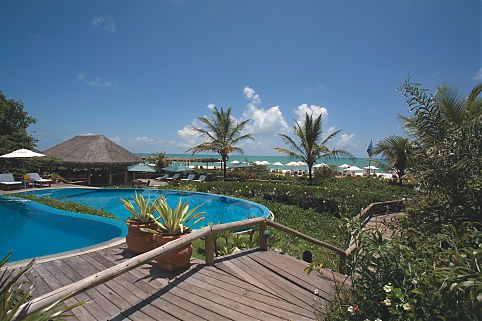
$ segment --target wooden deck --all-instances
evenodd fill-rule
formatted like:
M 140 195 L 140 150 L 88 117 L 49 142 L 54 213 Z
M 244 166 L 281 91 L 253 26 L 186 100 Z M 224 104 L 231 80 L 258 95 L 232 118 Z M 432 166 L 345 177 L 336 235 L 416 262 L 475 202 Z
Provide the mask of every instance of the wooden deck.
M 325 270 L 321 277 L 317 272 L 307 275 L 304 271 L 306 263 L 289 256 L 270 251 L 253 250 L 218 259 L 212 267 L 194 261 L 189 270 L 176 274 L 162 272 L 152 264 L 145 264 L 118 277 L 67 300 L 67 305 L 82 301 L 88 301 L 84 306 L 74 309 L 72 320 L 242 320 L 311 320 L 315 318 L 313 310 L 314 290 L 318 288 L 321 303 L 331 301 L 335 292 L 335 282 L 343 282 L 345 276 Z M 34 285 L 34 297 L 38 296 L 72 283 L 117 264 L 131 257 L 124 244 L 94 252 L 36 264 L 27 277 Z

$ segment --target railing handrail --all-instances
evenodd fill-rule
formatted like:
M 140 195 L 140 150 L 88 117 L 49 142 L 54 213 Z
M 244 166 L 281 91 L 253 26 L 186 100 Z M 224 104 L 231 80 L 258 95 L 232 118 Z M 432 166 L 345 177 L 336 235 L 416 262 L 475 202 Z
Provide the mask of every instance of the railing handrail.
M 205 237 L 206 265 L 213 265 L 214 261 L 214 236 L 216 233 L 259 224 L 259 246 L 261 250 L 267 250 L 267 240 L 264 232 L 269 225 L 274 228 L 335 252 L 340 256 L 340 271 L 346 259 L 356 247 L 350 246 L 346 251 L 338 247 L 314 238 L 295 230 L 266 218 L 254 218 L 235 222 L 208 226 L 192 232 L 184 237 L 176 239 L 150 251 L 136 256 L 107 269 L 87 277 L 83 279 L 35 298 L 26 303 L 21 306 L 15 315 L 12 320 L 16 320 L 29 314 L 38 311 L 64 299 L 69 298 L 114 278 L 152 260 L 161 255 L 167 254 L 189 244 L 198 239 Z M 356 216 L 361 219 L 375 206 L 392 204 L 401 201 L 397 200 L 394 201 L 372 203 Z

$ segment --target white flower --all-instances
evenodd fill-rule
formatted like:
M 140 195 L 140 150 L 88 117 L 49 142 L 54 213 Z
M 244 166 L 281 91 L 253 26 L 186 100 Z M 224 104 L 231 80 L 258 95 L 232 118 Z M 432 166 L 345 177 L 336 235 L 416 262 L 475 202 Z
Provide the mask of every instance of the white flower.
M 351 313 L 352 314 L 354 314 L 354 307 L 353 306 L 349 306 L 347 309 L 347 311 Z
M 319 295 L 319 290 L 317 289 L 315 289 L 314 292 L 315 295 Z
M 383 303 L 383 304 L 387 306 L 391 306 L 391 303 L 390 298 L 389 300 L 388 298 L 384 300 Z
M 406 303 L 402 305 L 403 309 L 406 311 L 408 311 L 412 309 L 412 306 L 408 303 Z
M 392 287 L 390 283 L 388 284 L 384 286 L 383 285 L 383 289 L 386 293 L 390 293 L 392 291 Z

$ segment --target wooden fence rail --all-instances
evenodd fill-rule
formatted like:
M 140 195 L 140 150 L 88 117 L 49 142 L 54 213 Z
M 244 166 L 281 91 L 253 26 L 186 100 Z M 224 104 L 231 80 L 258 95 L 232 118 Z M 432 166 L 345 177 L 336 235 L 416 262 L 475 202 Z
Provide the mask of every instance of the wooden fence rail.
M 40 310 L 50 306 L 60 300 L 72 297 L 78 294 L 108 281 L 141 265 L 149 262 L 161 255 L 167 254 L 193 242 L 198 239 L 204 238 L 205 242 L 205 261 L 206 265 L 214 265 L 215 249 L 214 242 L 216 234 L 224 231 L 237 230 L 258 224 L 259 230 L 259 246 L 261 250 L 267 250 L 268 246 L 267 241 L 267 236 L 265 232 L 268 226 L 292 235 L 337 253 L 340 257 L 340 272 L 342 272 L 347 258 L 355 249 L 351 244 L 347 250 L 343 250 L 331 244 L 316 239 L 288 227 L 265 218 L 255 218 L 231 223 L 212 225 L 196 230 L 185 236 L 170 242 L 153 250 L 136 256 L 105 270 L 68 285 L 35 298 L 21 306 L 15 315 L 12 320 L 19 320 L 29 314 Z M 388 202 L 372 203 L 357 215 L 358 219 L 363 219 L 370 215 L 375 208 L 382 206 L 391 206 L 404 201 L 402 200 Z

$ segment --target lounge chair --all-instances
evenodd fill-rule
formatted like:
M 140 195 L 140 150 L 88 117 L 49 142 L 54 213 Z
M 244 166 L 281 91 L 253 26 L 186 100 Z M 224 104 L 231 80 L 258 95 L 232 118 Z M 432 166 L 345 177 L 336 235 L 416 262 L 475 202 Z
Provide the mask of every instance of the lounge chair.
M 27 176 L 30 181 L 31 182 L 32 182 L 34 186 L 42 186 L 48 184 L 49 186 L 50 187 L 53 181 L 50 179 L 45 179 L 41 177 L 38 173 L 29 173 L 24 176 Z
M 192 180 L 195 182 L 204 182 L 206 179 L 206 175 L 200 175 L 198 179 L 196 180 Z
M 179 175 L 181 174 L 177 173 L 175 174 L 171 177 L 167 177 L 166 180 L 176 180 L 181 176 Z
M 15 181 L 12 173 L 3 173 L 5 174 L 0 174 L 0 184 L 1 186 L 5 186 L 9 189 L 13 187 L 19 186 L 19 188 L 22 184 L 22 182 L 20 181 Z
M 194 179 L 195 175 L 196 174 L 190 174 L 186 177 L 188 178 L 184 178 L 180 180 L 182 181 L 192 181 Z
M 169 174 L 165 174 L 159 177 L 155 178 L 155 180 L 160 181 L 167 179 L 169 176 Z
M 150 182 L 148 179 L 136 179 L 135 181 L 134 179 L 132 183 L 134 187 L 139 187 L 137 188 L 145 187 L 149 186 Z

